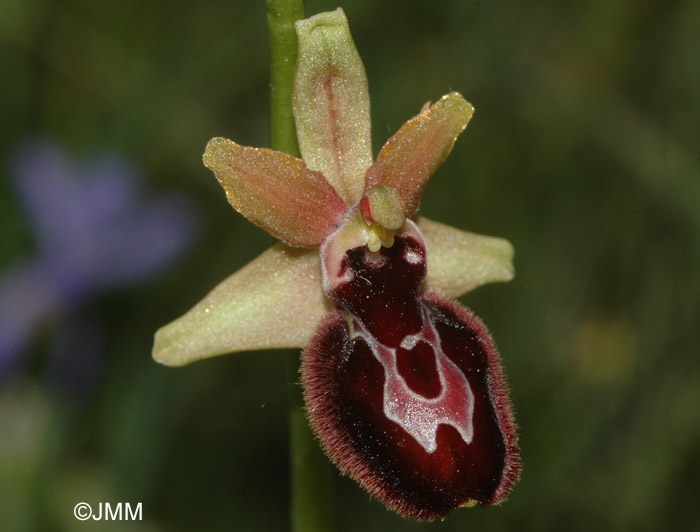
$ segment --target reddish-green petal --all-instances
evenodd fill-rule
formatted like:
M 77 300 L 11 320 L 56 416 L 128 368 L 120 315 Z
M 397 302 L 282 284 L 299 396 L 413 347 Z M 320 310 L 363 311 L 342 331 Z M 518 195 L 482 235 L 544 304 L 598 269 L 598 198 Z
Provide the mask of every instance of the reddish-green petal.
M 515 276 L 512 262 L 514 253 L 512 245 L 506 239 L 467 232 L 419 216 L 416 222 L 423 234 L 428 246 L 428 272 L 423 287 L 424 291 L 434 293 L 447 298 L 455 298 L 487 283 L 509 281 Z
M 207 296 L 186 314 L 157 331 L 153 351 L 154 360 L 169 366 L 181 366 L 198 360 L 232 352 L 265 349 L 302 347 L 306 345 L 318 323 L 332 309 L 322 290 L 320 259 L 317 251 L 293 249 L 278 243 L 213 289 Z
M 370 108 L 366 75 L 362 62 L 353 42 L 344 12 L 340 8 L 333 12 L 323 13 L 296 23 L 299 46 L 293 101 L 299 147 L 303 159 L 312 170 L 321 171 L 349 206 L 357 202 L 363 193 L 365 172 L 372 162 Z
M 315 247 L 320 245 L 327 235 L 334 231 L 342 221 L 346 210 L 344 202 L 320 173 L 308 169 L 303 161 L 285 153 L 263 148 L 244 147 L 224 138 L 214 138 L 207 145 L 203 159 L 206 166 L 213 171 L 226 193 L 228 200 L 234 208 L 251 221 L 290 246 Z
M 443 162 L 451 150 L 458 136 L 465 128 L 473 113 L 473 108 L 459 93 L 451 93 L 442 97 L 438 102 L 424 110 L 418 115 L 404 124 L 394 136 L 388 140 L 380 152 L 375 163 L 367 170 L 366 181 L 366 190 L 377 185 L 389 185 L 396 189 L 404 204 L 406 217 L 412 216 L 417 209 L 425 185 L 435 171 Z

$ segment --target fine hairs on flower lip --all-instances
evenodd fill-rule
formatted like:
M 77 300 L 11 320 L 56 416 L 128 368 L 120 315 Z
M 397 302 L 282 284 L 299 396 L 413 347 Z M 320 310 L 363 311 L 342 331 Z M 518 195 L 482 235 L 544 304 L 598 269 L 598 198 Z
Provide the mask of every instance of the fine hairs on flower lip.
M 380 267 L 370 267 L 362 250 L 351 250 L 344 266 L 356 274 L 343 275 L 328 293 L 340 310 L 324 320 L 302 356 L 302 381 L 310 420 L 326 452 L 345 474 L 357 479 L 370 493 L 404 516 L 425 520 L 441 518 L 467 500 L 484 505 L 501 503 L 518 478 L 520 468 L 515 427 L 497 352 L 483 323 L 460 304 L 418 291 L 425 271 L 425 260 L 408 260 L 411 251 L 424 258 L 427 252 L 417 228 L 411 233 L 401 233 L 393 247 L 380 250 L 386 259 Z M 476 466 L 484 452 L 494 455 L 486 469 Z M 462 463 L 447 476 L 446 464 Z M 462 411 L 461 392 L 470 410 Z M 446 432 L 444 427 L 455 429 L 458 433 Z M 427 389 L 425 378 L 434 380 Z
M 263 148 L 244 147 L 222 137 L 210 140 L 203 161 L 221 183 L 232 206 L 244 216 L 282 241 L 218 286 L 193 309 L 156 333 L 153 358 L 166 365 L 182 365 L 226 352 L 281 347 L 303 347 L 301 373 L 308 418 L 330 460 L 389 508 L 406 517 L 421 520 L 440 519 L 459 507 L 502 503 L 519 477 L 520 466 L 517 433 L 497 350 L 484 324 L 471 311 L 450 300 L 484 284 L 513 278 L 513 247 L 505 240 L 461 231 L 415 215 L 426 184 L 445 159 L 473 115 L 473 107 L 456 91 L 445 95 L 404 124 L 372 159 L 367 78 L 342 9 L 297 21 L 298 53 L 292 103 L 301 158 Z

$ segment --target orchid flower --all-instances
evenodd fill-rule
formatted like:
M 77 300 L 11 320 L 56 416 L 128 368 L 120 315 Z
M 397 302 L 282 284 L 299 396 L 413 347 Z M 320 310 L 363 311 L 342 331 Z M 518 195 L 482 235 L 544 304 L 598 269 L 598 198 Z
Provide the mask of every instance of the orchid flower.
M 281 241 L 223 282 L 185 315 L 155 333 L 154 359 L 172 367 L 233 351 L 302 347 L 301 377 L 309 422 L 331 460 L 372 494 L 403 516 L 426 520 L 440 519 L 459 506 L 487 505 L 502 502 L 520 474 L 517 437 L 498 354 L 486 327 L 471 311 L 451 300 L 485 283 L 511 280 L 513 247 L 503 239 L 468 233 L 415 215 L 426 183 L 446 158 L 474 111 L 459 93 L 449 93 L 404 124 L 373 159 L 370 134 L 370 110 L 366 75 L 342 9 L 296 22 L 299 50 L 292 101 L 301 159 L 269 149 L 245 147 L 223 138 L 213 138 L 206 147 L 203 163 L 214 172 L 234 209 Z

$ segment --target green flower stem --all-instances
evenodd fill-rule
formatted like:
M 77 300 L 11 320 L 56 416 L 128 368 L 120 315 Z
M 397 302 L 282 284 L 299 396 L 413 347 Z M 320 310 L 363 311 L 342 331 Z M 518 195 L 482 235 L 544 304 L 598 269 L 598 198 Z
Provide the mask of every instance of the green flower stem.
M 270 138 L 271 148 L 280 151 L 299 156 L 294 119 L 292 109 L 292 95 L 297 55 L 297 37 L 294 26 L 295 21 L 304 18 L 304 0 L 266 0 L 270 47 Z
M 304 410 L 300 386 L 291 386 L 289 397 L 290 407 L 289 416 L 290 444 L 291 502 L 290 512 L 292 532 L 332 532 L 335 528 L 334 471 L 327 458 L 323 453 L 309 426 Z M 288 374 L 291 382 L 298 383 L 299 356 L 297 352 L 292 352 L 288 358 Z
M 290 386 L 289 403 L 290 445 L 291 531 L 296 532 L 331 532 L 334 528 L 334 472 L 315 439 L 306 420 L 300 386 Z M 295 21 L 304 18 L 304 0 L 266 0 L 270 45 L 270 140 L 271 148 L 298 156 L 299 152 L 292 108 L 292 95 L 297 53 L 297 38 L 294 26 Z M 288 356 L 288 377 L 290 382 L 299 383 L 299 354 L 295 351 Z

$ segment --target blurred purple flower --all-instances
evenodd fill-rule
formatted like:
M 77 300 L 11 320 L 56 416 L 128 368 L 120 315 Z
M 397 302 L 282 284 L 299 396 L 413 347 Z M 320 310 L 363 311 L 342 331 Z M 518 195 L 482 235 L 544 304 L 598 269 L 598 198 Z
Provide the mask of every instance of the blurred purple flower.
M 76 165 L 53 143 L 46 141 L 32 141 L 24 144 L 18 151 L 11 174 L 35 235 L 37 243 L 36 255 L 0 277 L 0 377 L 15 366 L 32 335 L 45 320 L 55 314 L 69 312 L 83 303 L 112 288 L 138 282 L 157 272 L 180 255 L 192 243 L 198 224 L 193 205 L 182 197 L 171 195 L 150 199 L 145 198 L 140 174 L 128 161 L 114 154 L 101 155 L 82 165 Z

